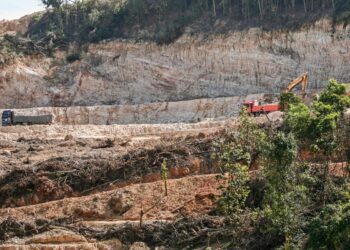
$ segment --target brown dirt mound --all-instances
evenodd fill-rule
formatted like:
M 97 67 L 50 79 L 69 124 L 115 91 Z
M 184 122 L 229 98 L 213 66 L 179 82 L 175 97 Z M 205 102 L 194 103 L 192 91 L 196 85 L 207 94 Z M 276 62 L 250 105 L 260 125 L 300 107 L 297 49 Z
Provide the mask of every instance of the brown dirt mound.
M 209 153 L 211 144 L 207 138 L 200 140 L 187 140 L 167 146 L 158 146 L 152 149 L 143 149 L 135 150 L 119 156 L 104 158 L 93 158 L 91 155 L 89 159 L 59 157 L 50 159 L 37 164 L 31 168 L 21 169 L 15 169 L 0 179 L 0 206 L 5 207 L 23 206 L 33 204 L 75 196 L 85 195 L 93 192 L 97 190 L 101 191 L 110 188 L 112 184 L 115 186 L 122 186 L 126 184 L 159 180 L 162 161 L 166 159 L 169 170 L 169 178 L 179 178 L 190 174 L 207 173 L 215 172 Z

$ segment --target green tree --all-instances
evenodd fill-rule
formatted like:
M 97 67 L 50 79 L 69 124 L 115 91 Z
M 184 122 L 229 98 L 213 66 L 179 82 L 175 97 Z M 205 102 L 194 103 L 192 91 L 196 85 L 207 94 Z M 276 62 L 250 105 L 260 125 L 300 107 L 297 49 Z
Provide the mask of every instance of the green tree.
M 346 88 L 345 84 L 339 84 L 335 79 L 331 79 L 325 90 L 321 94 L 319 98 L 313 102 L 313 111 L 314 115 L 311 124 L 313 133 L 312 135 L 313 139 L 312 148 L 315 152 L 324 156 L 325 160 L 323 170 L 323 191 L 322 200 L 324 205 L 325 205 L 330 195 L 330 188 L 329 167 L 333 155 L 339 145 L 339 143 L 342 139 L 338 130 L 339 122 L 346 108 L 350 106 L 350 98 L 346 94 Z
M 265 141 L 267 137 L 266 133 L 261 129 L 257 125 L 253 119 L 246 112 L 242 110 L 238 122 L 236 129 L 228 134 L 225 138 L 219 141 L 214 144 L 214 155 L 219 161 L 219 165 L 223 173 L 223 178 L 227 178 L 228 182 L 228 186 L 224 188 L 223 194 L 218 203 L 219 210 L 229 217 L 237 219 L 237 218 L 244 207 L 246 199 L 249 193 L 249 188 L 248 184 L 249 178 L 249 169 L 253 163 L 257 161 L 264 147 Z
M 284 245 L 286 249 L 290 249 L 298 245 L 297 238 L 302 232 L 303 205 L 306 203 L 306 188 L 301 184 L 297 180 L 298 164 L 296 164 L 297 150 L 297 144 L 292 134 L 285 135 L 283 132 L 278 132 L 272 137 L 270 145 L 266 149 L 265 161 L 263 173 L 267 183 L 267 187 L 265 193 L 263 207 L 261 214 L 262 218 L 267 221 L 260 230 L 267 236 L 277 239 L 283 239 Z
M 218 207 L 221 212 L 225 215 L 238 222 L 239 217 L 243 210 L 245 203 L 250 191 L 248 186 L 249 176 L 248 167 L 239 163 L 232 163 L 225 166 L 228 176 L 228 184 L 225 188 L 221 197 L 218 202 Z
M 310 149 L 319 156 L 319 158 L 323 160 L 322 201 L 324 205 L 325 205 L 331 191 L 330 187 L 329 168 L 333 156 L 338 153 L 339 149 L 345 150 L 343 136 L 339 128 L 341 125 L 343 114 L 346 108 L 350 106 L 350 99 L 346 92 L 346 88 L 345 84 L 340 84 L 332 78 L 325 89 L 323 90 L 318 98 L 314 100 L 310 109 L 305 105 L 300 103 L 295 105 L 291 104 L 287 114 L 286 122 L 288 129 L 298 137 L 300 142 L 308 144 Z
M 334 149 L 335 145 L 336 138 L 334 135 L 334 131 L 336 131 L 339 119 L 343 114 L 346 108 L 350 106 L 350 98 L 346 94 L 346 88 L 344 84 L 339 84 L 336 80 L 332 79 L 329 83 L 326 88 L 321 94 L 319 98 L 313 102 L 313 108 L 314 116 L 312 125 L 315 132 L 314 136 L 318 138 L 316 141 L 315 145 L 318 149 L 323 151 L 326 155 L 331 155 Z
M 320 215 L 313 219 L 310 224 L 309 231 L 309 238 L 307 244 L 306 249 L 345 249 L 349 249 L 350 243 L 350 202 L 345 204 L 329 205 L 325 206 Z
M 63 0 L 42 0 L 42 2 L 47 8 L 52 7 L 57 9 L 61 7 L 63 3 Z
M 302 103 L 297 103 L 299 104 L 291 104 L 287 105 L 289 106 L 286 118 L 286 123 L 288 127 L 291 131 L 297 138 L 302 139 L 309 138 L 311 132 L 312 116 L 311 112 L 309 109 L 306 105 Z

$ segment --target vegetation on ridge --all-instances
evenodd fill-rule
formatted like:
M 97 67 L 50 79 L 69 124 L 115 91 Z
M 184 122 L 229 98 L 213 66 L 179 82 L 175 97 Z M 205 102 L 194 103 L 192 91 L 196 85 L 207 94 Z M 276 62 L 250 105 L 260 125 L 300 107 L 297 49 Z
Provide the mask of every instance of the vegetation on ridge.
M 56 49 L 72 49 L 75 53 L 66 60 L 72 62 L 79 59 L 85 44 L 102 41 L 106 39 L 123 38 L 138 40 L 154 41 L 160 44 L 169 44 L 182 35 L 189 26 L 188 33 L 202 33 L 206 34 L 223 33 L 232 30 L 243 29 L 251 27 L 260 27 L 264 29 L 276 29 L 297 28 L 307 23 L 312 23 L 323 16 L 333 16 L 334 22 L 341 22 L 347 25 L 349 21 L 350 3 L 346 0 L 287 0 L 283 1 L 267 0 L 202 0 L 198 1 L 190 0 L 117 0 L 40 0 L 47 8 L 46 12 L 39 13 L 33 17 L 26 34 L 19 34 L 15 36 L 10 36 L 0 39 L 0 65 L 5 64 L 18 55 L 35 54 L 43 54 L 51 56 Z
M 105 39 L 119 37 L 128 37 L 154 40 L 159 43 L 170 43 L 184 32 L 184 28 L 197 20 L 206 20 L 199 31 L 206 29 L 206 24 L 210 30 L 210 24 L 214 25 L 217 19 L 231 20 L 229 27 L 239 27 L 243 20 L 244 26 L 262 26 L 266 28 L 286 28 L 286 26 L 297 26 L 320 15 L 330 15 L 335 14 L 347 21 L 347 11 L 350 11 L 350 6 L 347 0 L 311 0 L 307 1 L 295 0 L 280 1 L 268 0 L 202 0 L 198 1 L 188 0 L 183 1 L 175 0 L 141 0 L 113 1 L 77 0 L 73 1 L 53 0 L 41 0 L 46 6 L 54 9 L 46 13 L 38 20 L 33 22 L 29 33 L 30 37 L 42 36 L 49 31 L 54 31 L 62 36 L 65 40 L 81 43 L 99 41 Z M 218 32 L 220 28 L 216 27 L 210 32 Z

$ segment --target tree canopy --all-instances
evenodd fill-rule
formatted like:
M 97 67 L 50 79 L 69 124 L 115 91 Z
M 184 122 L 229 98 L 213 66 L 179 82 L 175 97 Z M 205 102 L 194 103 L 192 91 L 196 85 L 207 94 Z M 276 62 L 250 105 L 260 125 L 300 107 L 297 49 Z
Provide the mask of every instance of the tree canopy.
M 50 7 L 57 8 L 61 7 L 62 3 L 63 5 L 63 0 L 42 0 L 42 3 L 48 8 Z
M 245 22 L 246 26 L 254 26 L 264 27 L 265 22 L 268 29 L 284 28 L 287 24 L 294 28 L 323 15 L 339 17 L 340 21 L 347 23 L 347 1 L 341 0 L 302 0 L 286 0 L 282 1 L 270 0 L 144 0 L 115 1 L 111 0 L 86 0 L 82 1 L 66 0 L 40 0 L 46 7 L 55 9 L 47 13 L 40 19 L 35 21 L 30 25 L 28 35 L 33 38 L 43 36 L 49 31 L 59 33 L 66 41 L 82 43 L 99 41 L 104 39 L 129 36 L 140 36 L 138 31 L 144 30 L 142 39 L 151 39 L 161 43 L 170 43 L 180 36 L 184 31 L 186 26 L 198 20 L 207 20 L 202 26 L 210 26 L 218 18 L 232 19 L 232 27 L 239 27 L 241 23 Z M 137 27 L 137 31 L 133 32 L 133 27 Z

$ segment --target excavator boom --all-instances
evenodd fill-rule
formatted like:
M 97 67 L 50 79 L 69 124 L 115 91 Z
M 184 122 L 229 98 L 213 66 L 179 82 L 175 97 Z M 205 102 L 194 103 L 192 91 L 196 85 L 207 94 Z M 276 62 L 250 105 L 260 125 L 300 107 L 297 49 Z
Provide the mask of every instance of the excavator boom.
M 300 84 L 302 84 L 302 91 L 305 95 L 305 93 L 308 83 L 308 74 L 307 72 L 297 78 L 291 82 L 290 82 L 285 91 L 287 93 L 291 92 L 294 88 Z

